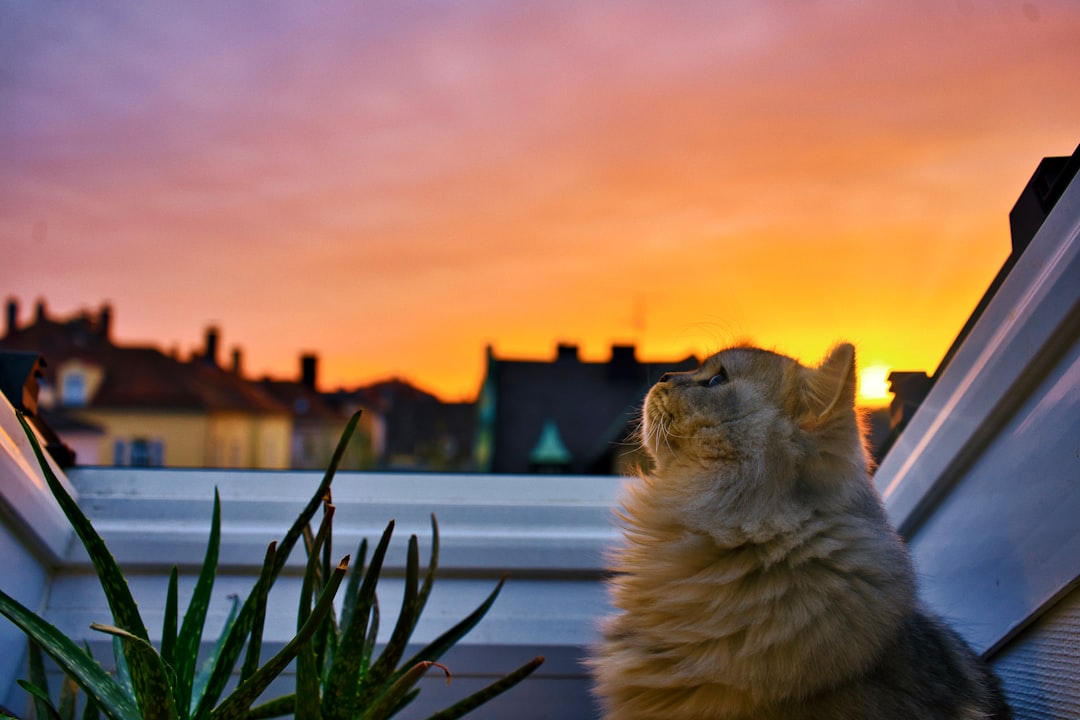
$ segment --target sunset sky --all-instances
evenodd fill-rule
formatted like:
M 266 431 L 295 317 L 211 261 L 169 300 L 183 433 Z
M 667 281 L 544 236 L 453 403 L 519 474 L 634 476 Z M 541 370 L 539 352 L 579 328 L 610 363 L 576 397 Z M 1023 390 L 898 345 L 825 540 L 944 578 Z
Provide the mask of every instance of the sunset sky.
M 224 352 L 241 346 L 248 375 L 296 376 L 301 352 L 318 352 L 323 390 L 401 375 L 449 400 L 474 399 L 482 377 L 486 344 L 504 358 L 548 359 L 559 342 L 579 343 L 585 359 L 606 360 L 611 343 L 636 343 L 641 360 L 674 360 L 746 338 L 813 362 L 839 339 L 853 340 L 866 367 L 933 370 L 1009 252 L 1008 212 L 1042 156 L 1071 154 L 1080 141 L 1080 3 L 959 0 L 952 2 L 459 0 L 380 2 L 5 2 L 0 5 L 0 293 L 19 300 L 24 324 L 40 298 L 57 317 L 112 304 L 115 340 L 192 351 L 210 324 L 220 326 Z

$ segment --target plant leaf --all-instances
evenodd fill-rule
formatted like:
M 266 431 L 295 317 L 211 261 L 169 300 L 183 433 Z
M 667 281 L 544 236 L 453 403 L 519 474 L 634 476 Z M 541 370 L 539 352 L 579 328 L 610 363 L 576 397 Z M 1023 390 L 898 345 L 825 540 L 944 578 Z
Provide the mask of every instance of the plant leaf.
M 321 634 L 325 648 L 325 632 L 330 619 L 330 612 L 327 617 L 318 627 L 312 642 L 305 644 L 297 653 L 296 690 L 297 700 L 295 710 L 296 720 L 318 720 L 320 705 L 320 675 L 316 650 L 316 642 Z M 312 598 L 321 574 L 321 550 L 330 537 L 335 507 L 327 501 L 324 505 L 324 515 L 318 531 L 308 547 L 308 561 L 301 590 L 298 611 L 298 631 L 310 617 Z M 323 577 L 330 577 L 326 573 Z
M 259 666 L 267 600 L 271 583 L 269 574 L 275 563 L 276 547 L 272 542 L 268 547 L 264 560 L 262 574 L 259 579 L 252 594 L 255 600 L 250 638 L 244 664 L 242 668 L 239 682 L 242 683 L 254 674 Z
M 126 660 L 122 643 L 119 637 L 113 636 L 112 639 L 114 661 L 116 666 L 116 670 L 117 680 L 128 695 L 132 700 L 137 702 L 132 680 Z
M 343 606 L 340 625 L 340 629 L 344 631 L 349 625 L 354 611 L 360 583 L 364 575 L 363 571 L 366 562 L 367 546 L 367 538 L 362 538 L 355 554 L 356 561 L 351 568 L 343 602 Z
M 82 720 L 100 720 L 100 710 L 97 704 L 92 699 L 87 698 L 82 715 Z
M 126 580 L 105 543 L 52 470 L 37 439 L 36 435 L 21 412 L 17 416 L 30 442 L 50 490 L 81 541 L 94 567 L 109 604 L 113 619 L 117 626 L 148 642 L 148 634 Z M 125 645 L 128 664 L 137 688 L 142 682 L 151 683 L 141 675 L 153 671 L 142 664 L 138 658 L 129 653 L 129 646 Z M 140 697 L 140 708 L 145 700 Z
M 304 528 L 309 524 L 316 511 L 328 496 L 330 486 L 342 459 L 348 447 L 348 443 L 356 428 L 362 411 L 357 410 L 348 421 L 322 480 L 316 490 L 308 504 L 300 514 L 292 526 L 278 545 L 278 559 L 272 576 L 275 580 L 284 565 L 295 544 L 301 536 Z
M 77 698 L 78 686 L 70 676 L 65 676 L 62 682 L 60 693 L 60 705 L 57 710 L 62 720 L 74 720 Z
M 175 665 L 176 677 L 174 695 L 179 714 L 186 719 L 191 714 L 193 689 L 198 656 L 204 630 L 216 573 L 220 543 L 221 506 L 219 491 L 215 488 L 210 534 L 203 564 L 177 638 Z
M 290 663 L 304 643 L 308 642 L 332 606 L 334 596 L 344 577 L 348 564 L 347 555 L 334 571 L 306 623 L 298 632 L 280 651 L 223 701 L 221 705 L 211 713 L 212 720 L 232 720 L 245 717 L 251 705 L 281 671 Z
M 437 571 L 440 551 L 440 538 L 437 520 L 433 512 L 430 517 L 432 530 L 432 546 L 430 555 L 429 564 L 417 601 L 417 607 L 416 618 L 419 619 L 420 615 L 425 607 L 433 587 Z
M 38 644 L 41 648 L 61 669 L 75 680 L 87 695 L 96 701 L 108 717 L 114 720 L 126 720 L 138 716 L 138 709 L 134 702 L 111 676 L 70 639 L 53 626 L 37 616 L 0 589 L 0 612 Z
M 160 654 L 163 662 L 172 669 L 175 665 L 175 657 L 178 627 L 178 568 L 174 565 L 170 574 L 166 596 Z
M 361 679 L 357 702 L 359 707 L 365 707 L 373 703 L 395 685 L 397 678 L 387 681 L 397 667 L 415 625 L 419 587 L 419 556 L 417 535 L 412 535 L 409 540 L 405 583 L 402 603 L 397 622 L 386 645 L 378 658 Z M 414 664 L 406 666 L 398 677 L 411 672 L 412 668 L 422 664 L 426 659 Z
M 276 564 L 276 543 L 270 542 L 260 576 L 229 628 L 227 633 L 220 645 L 220 650 L 210 671 L 205 690 L 193 715 L 196 720 L 203 720 L 209 716 L 229 681 L 237 660 L 244 648 L 245 641 L 256 622 L 258 599 L 260 593 L 268 592 Z
M 377 643 L 380 621 L 380 605 L 376 594 L 372 599 L 370 615 L 370 624 L 364 644 L 363 649 L 363 654 L 361 659 L 360 672 L 361 677 L 366 674 Z
M 295 711 L 296 693 L 291 693 L 251 708 L 247 715 L 247 720 L 265 720 L 272 718 L 293 714 Z
M 337 634 L 336 610 L 332 606 L 329 614 L 314 635 L 311 645 L 314 656 L 317 677 L 322 678 L 322 668 L 327 666 L 327 653 L 332 652 L 331 647 L 336 640 Z M 318 582 L 319 588 L 332 571 L 331 551 L 332 547 L 332 525 L 333 513 L 328 514 L 328 509 L 333 507 L 329 500 L 324 508 L 324 517 L 323 522 L 327 525 L 326 536 L 322 546 L 322 566 L 315 578 Z
M 36 712 L 39 713 L 39 720 L 45 717 L 55 720 L 61 720 L 59 713 L 53 704 L 47 691 L 30 682 L 18 678 L 17 684 L 29 693 L 33 698 Z
M 32 638 L 28 638 L 28 656 L 29 682 L 44 692 L 46 700 L 42 701 L 36 694 L 32 693 L 34 706 L 38 717 L 43 718 L 48 714 L 52 704 L 49 698 L 49 687 L 44 665 L 43 653 L 41 648 Z
M 132 677 L 136 695 L 140 702 L 141 717 L 145 720 L 177 720 L 177 714 L 174 702 L 171 683 L 165 666 L 160 656 L 150 643 L 142 638 L 121 628 L 93 623 L 90 628 L 118 637 L 128 650 L 128 654 L 138 658 L 143 670 L 140 675 Z
M 405 668 L 425 660 L 436 661 L 456 643 L 477 625 L 491 607 L 506 581 L 506 576 L 503 576 L 488 597 L 469 615 L 437 638 L 418 652 L 405 663 Z
M 544 663 L 543 656 L 538 656 L 518 669 L 458 702 L 451 707 L 431 715 L 427 720 L 456 720 L 511 688 L 527 677 Z
M 207 687 L 214 670 L 218 665 L 225 643 L 232 634 L 232 629 L 238 617 L 239 609 L 239 598 L 235 595 L 230 595 L 231 607 L 222 629 L 209 655 L 200 666 L 193 680 L 192 687 L 192 698 L 189 707 L 189 717 L 194 714 L 202 705 L 202 700 L 205 696 Z
M 251 630 L 255 623 L 257 597 L 254 589 L 241 609 L 222 648 L 218 663 L 214 666 L 196 710 L 192 715 L 193 720 L 205 720 L 224 688 L 236 660 L 242 650 L 243 640 Z M 269 569 L 265 592 L 269 590 L 283 568 L 293 548 L 319 507 L 328 496 L 329 487 L 360 418 L 362 412 L 356 411 L 348 422 L 323 479 L 306 507 L 302 511 L 276 548 L 275 561 Z
M 440 667 L 446 674 L 449 683 L 450 674 L 446 667 L 440 664 L 426 661 L 417 664 L 409 668 L 369 706 L 365 707 L 361 720 L 384 720 L 392 716 L 400 707 L 406 695 L 427 671 L 433 665 Z
M 357 683 L 366 637 L 367 623 L 379 575 L 395 524 L 391 519 L 373 553 L 371 561 L 357 595 L 356 606 L 349 625 L 343 632 L 332 667 L 325 684 L 322 710 L 323 720 L 351 720 L 356 713 Z

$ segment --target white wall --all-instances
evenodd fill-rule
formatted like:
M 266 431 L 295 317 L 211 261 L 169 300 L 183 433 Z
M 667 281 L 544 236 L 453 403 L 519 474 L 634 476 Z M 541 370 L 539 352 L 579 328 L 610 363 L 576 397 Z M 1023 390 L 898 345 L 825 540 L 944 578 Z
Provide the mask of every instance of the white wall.
M 1045 712 L 1045 708 L 1080 707 L 1080 666 L 1076 592 L 1068 595 L 1080 580 L 1080 181 L 1074 179 L 879 468 L 875 478 L 893 520 L 909 541 L 928 603 L 951 620 L 976 647 L 996 660 L 1019 718 L 1078 717 Z M 1026 667 L 1016 659 L 1052 655 L 1055 647 L 1072 662 L 1051 664 L 1057 677 L 1044 684 L 1033 667 Z
M 49 493 L 28 441 L 7 398 L 0 393 L 0 577 L 4 591 L 22 604 L 34 610 L 42 610 L 45 605 L 51 568 L 65 552 L 71 533 L 65 519 Z M 25 641 L 22 633 L 5 619 L 0 620 L 0 679 L 0 704 L 24 703 L 25 692 L 15 686 L 15 678 L 25 677 Z

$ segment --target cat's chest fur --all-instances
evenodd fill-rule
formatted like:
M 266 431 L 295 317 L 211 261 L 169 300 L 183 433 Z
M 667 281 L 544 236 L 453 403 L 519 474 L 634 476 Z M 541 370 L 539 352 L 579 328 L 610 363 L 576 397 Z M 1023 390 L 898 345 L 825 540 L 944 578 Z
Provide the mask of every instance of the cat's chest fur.
M 840 523 L 812 516 L 798 533 L 728 547 L 711 535 L 673 525 L 658 533 L 655 525 L 628 529 L 630 539 L 612 568 L 621 574 L 612 581 L 613 601 L 622 611 L 606 629 L 610 651 L 622 678 L 653 689 L 655 707 L 639 717 L 682 717 L 681 705 L 710 707 L 708 717 L 768 717 L 766 708 L 815 694 L 870 666 L 898 631 L 914 604 L 910 567 L 894 538 L 874 532 L 866 518 L 845 518 Z M 635 500 L 655 509 L 646 493 Z M 628 518 L 637 503 L 627 503 Z

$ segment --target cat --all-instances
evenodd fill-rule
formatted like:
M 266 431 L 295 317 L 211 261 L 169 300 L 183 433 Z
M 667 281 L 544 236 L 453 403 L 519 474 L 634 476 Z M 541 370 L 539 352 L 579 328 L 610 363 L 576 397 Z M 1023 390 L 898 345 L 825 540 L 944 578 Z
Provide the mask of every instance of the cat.
M 871 480 L 860 417 L 855 407 L 855 349 L 847 343 L 837 345 L 818 367 L 807 367 L 784 355 L 741 345 L 712 355 L 697 371 L 666 374 L 647 392 L 640 438 L 656 467 L 629 485 L 619 512 L 626 542 L 612 553 L 611 597 L 617 611 L 606 623 L 589 663 L 606 720 L 1004 720 L 1011 717 L 998 681 L 960 637 L 917 601 L 915 573 L 906 546 L 889 524 Z

